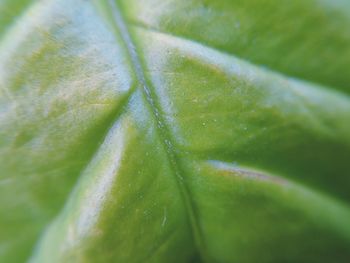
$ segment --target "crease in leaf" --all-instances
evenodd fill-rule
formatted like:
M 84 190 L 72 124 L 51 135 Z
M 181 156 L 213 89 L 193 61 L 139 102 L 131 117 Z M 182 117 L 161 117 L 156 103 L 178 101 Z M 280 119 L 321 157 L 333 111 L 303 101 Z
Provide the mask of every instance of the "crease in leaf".
M 114 1 L 108 0 L 108 1 L 111 6 L 114 17 L 115 25 L 117 26 L 128 49 L 130 58 L 133 64 L 140 87 L 143 91 L 152 113 L 156 121 L 158 128 L 160 138 L 167 153 L 167 155 L 179 188 L 186 207 L 194 237 L 197 246 L 201 254 L 205 254 L 205 244 L 203 244 L 201 234 L 196 221 L 197 221 L 192 202 L 183 178 L 181 169 L 177 162 L 177 158 L 174 152 L 168 129 L 164 123 L 165 123 L 152 94 L 152 90 L 148 86 L 149 84 L 146 79 L 143 72 L 144 70 L 136 51 L 136 47 L 134 45 L 126 24 L 122 15 L 119 11 L 119 8 Z

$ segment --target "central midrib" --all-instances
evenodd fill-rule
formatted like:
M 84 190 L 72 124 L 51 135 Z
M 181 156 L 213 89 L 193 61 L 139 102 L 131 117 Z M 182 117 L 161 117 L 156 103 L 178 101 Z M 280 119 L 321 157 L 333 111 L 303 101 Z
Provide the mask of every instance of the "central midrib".
M 113 15 L 113 24 L 119 32 L 124 43 L 126 45 L 128 54 L 135 72 L 136 77 L 148 104 L 148 106 L 156 122 L 157 130 L 159 136 L 162 144 L 165 150 L 179 189 L 187 212 L 188 219 L 190 224 L 195 245 L 203 262 L 207 259 L 204 255 L 206 252 L 205 246 L 199 226 L 197 217 L 194 210 L 194 206 L 187 185 L 185 184 L 181 169 L 178 163 L 169 131 L 161 114 L 151 90 L 145 76 L 143 67 L 140 59 L 137 53 L 136 48 L 129 32 L 128 27 L 118 5 L 112 0 L 105 0 L 106 4 L 111 7 L 111 11 Z

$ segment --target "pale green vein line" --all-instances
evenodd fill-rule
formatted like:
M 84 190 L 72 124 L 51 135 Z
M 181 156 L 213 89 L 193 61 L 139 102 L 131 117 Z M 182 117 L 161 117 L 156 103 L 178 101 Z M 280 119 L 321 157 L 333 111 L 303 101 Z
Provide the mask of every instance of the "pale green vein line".
M 165 124 L 165 122 L 155 101 L 154 96 L 145 78 L 144 70 L 132 39 L 125 21 L 115 1 L 109 0 L 108 2 L 112 9 L 114 22 L 115 26 L 118 28 L 122 38 L 128 50 L 130 58 L 134 68 L 137 80 L 141 86 L 143 92 L 149 105 L 148 105 L 157 123 L 159 135 L 166 151 L 169 162 L 173 171 L 187 211 L 195 244 L 200 254 L 204 258 L 203 254 L 205 253 L 205 246 L 194 210 L 194 206 L 190 196 L 189 191 L 184 181 L 181 170 L 177 162 L 175 153 L 173 149 L 173 145 L 169 135 L 168 129 Z
M 292 80 L 303 83 L 304 85 L 308 85 L 312 86 L 333 92 L 339 94 L 340 96 L 344 96 L 349 97 L 349 93 L 345 91 L 339 87 L 335 86 L 331 86 L 321 82 L 314 81 L 310 79 L 301 78 L 297 76 L 292 75 L 288 75 L 287 73 L 280 71 L 276 68 L 266 68 L 263 64 L 255 63 L 251 61 L 246 58 L 233 53 L 230 53 L 226 51 L 201 42 L 199 42 L 193 39 L 182 36 L 169 32 L 160 30 L 156 28 L 142 23 L 138 21 L 130 20 L 129 24 L 133 26 L 146 31 L 155 33 L 181 40 L 193 43 L 192 44 L 207 48 L 234 58 L 242 61 L 255 67 L 259 68 L 264 71 Z
M 298 189 L 298 191 L 311 193 L 319 199 L 319 200 L 324 199 L 331 200 L 332 207 L 342 207 L 345 212 L 345 209 L 350 216 L 350 207 L 348 203 L 341 199 L 335 197 L 326 192 L 320 190 L 301 183 L 296 181 L 291 178 L 275 174 L 268 170 L 263 170 L 260 168 L 249 166 L 238 166 L 234 164 L 220 160 L 207 160 L 207 164 L 219 170 L 232 172 L 234 175 L 243 177 L 246 179 L 250 179 L 262 181 L 281 186 L 289 186 Z
M 330 217 L 334 227 L 344 236 L 348 239 L 350 238 L 350 230 L 349 226 L 350 210 L 349 204 L 325 193 L 311 188 L 287 178 L 282 177 L 271 173 L 267 171 L 263 171 L 248 167 L 243 167 L 217 160 L 208 160 L 203 163 L 209 165 L 217 171 L 230 176 L 240 177 L 245 180 L 252 180 L 250 181 L 265 183 L 270 185 L 274 185 L 279 188 L 290 191 L 294 193 L 291 197 L 297 200 L 299 200 L 306 205 L 309 203 L 310 211 L 318 211 L 324 213 L 328 213 L 324 211 L 332 211 L 332 213 L 326 217 Z
M 78 173 L 78 175 L 72 189 L 70 191 L 66 197 L 66 201 L 63 202 L 63 206 L 59 209 L 55 216 L 54 216 L 49 220 L 44 228 L 44 230 L 34 243 L 33 246 L 34 249 L 32 249 L 33 253 L 28 257 L 29 262 L 32 262 L 35 258 L 38 253 L 39 255 L 40 244 L 45 236 L 47 232 L 50 228 L 48 226 L 52 225 L 64 212 L 69 201 L 74 194 L 76 190 L 79 186 L 79 182 L 83 180 L 83 176 L 86 169 L 92 163 L 99 151 L 99 150 L 108 136 L 109 133 L 112 127 L 118 122 L 125 111 L 126 107 L 129 103 L 132 97 L 136 90 L 133 86 L 129 91 L 126 96 L 115 109 L 110 115 L 110 116 L 106 122 L 107 124 L 100 137 L 101 138 L 96 138 L 99 142 L 91 153 L 89 157 L 85 163 L 81 168 Z
M 5 8 L 7 4 L 9 6 L 10 6 L 0 11 L 2 11 L 1 15 L 4 15 L 6 24 L 4 25 L 6 26 L 0 25 L 0 41 L 13 29 L 17 21 L 19 20 L 27 14 L 38 1 L 31 1 L 31 0 L 27 2 L 23 1 L 24 3 L 23 7 L 21 4 L 21 9 L 17 10 L 16 9 L 14 14 L 12 8 L 9 3 L 11 2 L 9 0 L 6 4 L 5 2 Z M 0 23 L 2 22 L 3 23 L 5 21 L 0 18 Z M 8 17 L 6 22 L 6 16 Z

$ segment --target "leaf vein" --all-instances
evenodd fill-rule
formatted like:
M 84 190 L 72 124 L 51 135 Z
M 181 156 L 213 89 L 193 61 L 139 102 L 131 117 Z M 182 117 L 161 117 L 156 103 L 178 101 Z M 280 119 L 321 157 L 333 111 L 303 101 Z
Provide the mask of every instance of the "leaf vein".
M 136 51 L 136 48 L 130 35 L 128 27 L 125 20 L 122 15 L 119 8 L 115 2 L 116 1 L 108 0 L 105 2 L 111 7 L 114 21 L 114 25 L 120 33 L 123 40 L 127 48 L 132 65 L 133 65 L 137 80 L 141 86 L 142 91 L 145 97 L 151 112 L 156 122 L 158 132 L 167 155 L 169 163 L 173 172 L 187 212 L 195 244 L 202 256 L 205 252 L 203 238 L 197 221 L 198 221 L 194 210 L 194 206 L 190 196 L 189 191 L 182 175 L 182 171 L 178 162 L 169 134 L 168 129 L 158 107 L 152 91 L 147 82 L 141 61 Z
M 303 83 L 312 86 L 339 94 L 342 96 L 348 97 L 350 93 L 340 90 L 339 87 L 333 86 L 328 85 L 323 83 L 303 78 L 293 75 L 289 75 L 275 68 L 266 67 L 264 64 L 259 63 L 255 63 L 247 58 L 238 55 L 212 46 L 205 43 L 199 42 L 193 39 L 182 36 L 169 32 L 161 30 L 139 22 L 139 21 L 130 20 L 129 23 L 131 25 L 142 30 L 159 34 L 181 40 L 189 42 L 195 45 L 201 46 L 220 53 L 234 58 L 249 64 L 267 72 L 281 76 L 281 77 Z

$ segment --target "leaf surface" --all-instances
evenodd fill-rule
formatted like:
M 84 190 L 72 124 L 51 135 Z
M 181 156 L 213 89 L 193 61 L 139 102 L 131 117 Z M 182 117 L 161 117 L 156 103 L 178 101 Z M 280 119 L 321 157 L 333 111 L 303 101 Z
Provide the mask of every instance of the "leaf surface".
M 343 0 L 249 1 L 144 0 L 94 1 L 72 0 L 11 1 L 1 0 L 0 8 L 0 262 L 333 262 L 348 262 L 350 258 L 350 175 L 349 170 L 350 146 L 350 4 Z

